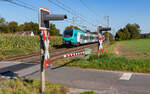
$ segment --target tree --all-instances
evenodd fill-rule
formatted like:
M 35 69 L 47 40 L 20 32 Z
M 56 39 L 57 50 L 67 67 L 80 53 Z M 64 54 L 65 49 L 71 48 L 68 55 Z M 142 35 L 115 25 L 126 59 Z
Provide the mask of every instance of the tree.
M 126 28 L 124 28 L 122 32 L 123 32 L 124 38 L 124 40 L 132 39 L 130 37 L 130 34 Z
M 18 26 L 18 23 L 16 21 L 12 21 L 8 23 L 9 22 L 6 22 L 4 18 L 0 18 L 0 32 L 7 33 L 11 33 L 9 32 L 14 33 L 18 31 L 32 31 L 35 33 L 33 34 L 38 34 L 39 32 L 39 27 L 37 23 L 31 22 L 25 22 L 25 23 Z
M 68 26 L 64 29 L 73 29 L 82 30 L 80 28 L 76 26 L 71 25 L 69 26 Z
M 0 25 L 3 24 L 5 24 L 5 19 L 4 18 L 0 18 Z
M 19 31 L 33 31 L 35 33 L 33 34 L 38 34 L 39 30 L 38 24 L 33 22 L 25 22 L 25 23 L 20 25 L 19 27 Z
M 144 33 L 146 34 L 142 34 L 141 33 L 140 38 L 150 38 L 150 33 Z
M 134 39 L 139 38 L 141 30 L 140 32 L 140 26 L 137 24 L 127 24 L 126 27 L 125 27 L 130 34 L 130 39 Z
M 115 40 L 117 40 L 118 41 L 123 40 L 123 34 L 122 29 L 119 29 L 115 36 Z
M 14 32 L 18 31 L 18 23 L 14 21 L 10 22 L 8 24 L 9 31 L 12 33 L 16 33 Z
M 105 41 L 106 40 L 107 40 L 109 36 L 109 41 L 113 41 L 114 39 L 113 35 L 112 34 L 108 32 L 104 32 Z
M 140 26 L 137 24 L 127 24 L 122 30 L 122 28 L 118 30 L 118 32 L 116 34 L 115 39 L 118 40 L 122 40 L 135 39 L 140 38 L 140 31 L 141 33 Z
M 50 26 L 50 30 L 48 30 L 52 36 L 59 36 L 59 31 L 60 33 L 59 29 L 56 28 L 55 24 L 52 24 L 51 22 Z
M 21 24 L 20 26 L 19 24 L 18 31 L 24 31 L 24 24 Z
M 93 34 L 98 34 L 98 32 L 90 32 Z
M 7 21 L 6 23 L 4 18 L 0 18 L 0 32 L 7 33 L 9 30 L 7 25 Z
M 7 24 L 1 24 L 0 27 L 0 32 L 5 33 L 9 33 L 9 28 Z
M 84 32 L 91 33 L 91 31 L 89 30 L 87 30 Z

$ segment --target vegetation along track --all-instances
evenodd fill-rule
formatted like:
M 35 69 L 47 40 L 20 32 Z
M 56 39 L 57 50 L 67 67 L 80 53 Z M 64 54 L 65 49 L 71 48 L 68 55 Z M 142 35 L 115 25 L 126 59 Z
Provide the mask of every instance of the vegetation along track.
M 68 48 L 63 48 L 52 50 L 50 52 L 51 59 L 52 63 L 54 60 L 63 59 L 64 54 L 71 54 L 69 53 L 84 51 L 85 48 L 93 48 L 97 47 L 97 43 L 95 43 L 93 44 L 83 45 L 78 47 Z M 4 61 L 16 61 L 29 62 L 30 64 L 30 62 L 34 63 L 38 63 L 40 60 L 40 53 L 37 53 L 33 54 L 23 55 L 19 56 L 9 57 L 3 60 Z

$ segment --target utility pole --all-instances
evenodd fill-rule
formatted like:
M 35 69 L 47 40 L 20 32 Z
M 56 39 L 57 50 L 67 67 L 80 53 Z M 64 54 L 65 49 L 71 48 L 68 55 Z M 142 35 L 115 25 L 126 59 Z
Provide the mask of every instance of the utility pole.
M 72 20 L 72 24 L 74 27 L 75 23 L 75 17 L 73 15 Z
M 109 16 L 105 16 L 106 22 L 107 24 L 107 28 L 109 28 L 109 24 L 110 26 L 109 21 Z M 109 32 L 107 35 L 107 41 L 109 44 Z
M 73 30 L 75 26 L 75 19 L 76 19 L 73 15 L 72 20 L 73 29 L 72 27 Z

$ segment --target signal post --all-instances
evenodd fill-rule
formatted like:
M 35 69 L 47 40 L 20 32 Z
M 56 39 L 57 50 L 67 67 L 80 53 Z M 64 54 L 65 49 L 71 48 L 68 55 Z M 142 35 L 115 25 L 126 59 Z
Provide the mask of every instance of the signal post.
M 63 20 L 67 18 L 67 17 L 68 16 L 64 15 L 50 14 L 50 10 L 47 9 L 42 7 L 39 7 L 39 22 L 40 38 L 40 51 L 41 67 L 41 93 L 44 94 L 45 88 L 45 70 L 49 64 L 49 66 L 51 66 L 51 62 L 50 58 L 49 49 L 48 51 L 50 40 L 50 32 L 48 32 L 46 31 L 50 29 L 49 23 L 50 25 L 49 21 Z
M 107 27 L 102 27 L 101 23 L 99 26 L 98 24 L 98 31 L 97 29 L 98 37 L 98 56 L 101 55 L 105 54 L 104 53 L 103 44 L 104 38 L 103 31 L 110 31 L 112 29 L 108 27 L 106 28 Z

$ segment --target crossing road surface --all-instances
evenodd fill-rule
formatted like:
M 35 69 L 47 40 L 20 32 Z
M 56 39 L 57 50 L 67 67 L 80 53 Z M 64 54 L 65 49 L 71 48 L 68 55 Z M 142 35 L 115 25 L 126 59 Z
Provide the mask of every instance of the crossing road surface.
M 150 94 L 150 74 L 134 73 L 116 72 L 99 70 L 89 69 L 72 68 L 66 67 L 62 67 L 60 68 L 56 68 L 50 69 L 49 67 L 46 71 L 46 80 L 49 81 L 73 88 L 75 88 L 87 90 L 94 90 L 100 93 L 101 94 Z M 40 79 L 40 73 L 39 68 L 40 70 L 40 65 L 38 64 L 30 64 L 26 65 L 26 63 L 17 63 L 13 64 L 11 63 L 7 63 L 7 65 L 4 64 L 4 62 L 0 62 L 0 72 L 8 71 L 12 71 L 16 73 L 20 76 L 26 76 L 32 78 Z M 21 66 L 21 68 L 15 69 L 13 69 L 18 67 L 16 66 Z M 22 67 L 25 66 L 24 68 Z

